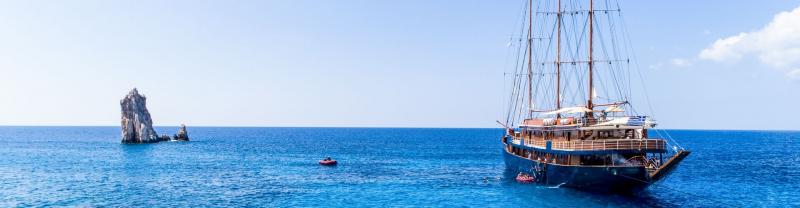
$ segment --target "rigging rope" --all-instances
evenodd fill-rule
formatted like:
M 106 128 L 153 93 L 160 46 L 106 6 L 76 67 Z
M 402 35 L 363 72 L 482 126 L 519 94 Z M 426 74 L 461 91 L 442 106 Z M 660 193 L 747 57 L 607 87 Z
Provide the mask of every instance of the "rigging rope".
M 656 117 L 652 104 L 650 100 L 647 88 L 644 82 L 643 76 L 640 70 L 636 70 L 639 77 L 639 80 L 642 86 L 643 93 L 645 97 L 650 113 L 654 117 Z M 631 38 L 630 40 L 629 36 L 630 32 L 626 29 L 628 28 L 625 20 L 622 16 L 622 12 L 620 12 L 620 21 L 624 30 L 623 36 L 624 34 L 625 36 L 631 51 L 633 50 Z M 666 136 L 665 138 L 671 141 L 678 147 L 681 149 L 684 149 L 677 141 L 673 139 L 667 131 L 655 128 L 657 134 L 660 136 L 662 131 Z M 638 63 L 638 59 L 635 53 L 632 53 L 634 64 L 637 69 L 641 69 Z M 618 7 L 619 7 L 618 1 L 617 3 Z
M 554 48 L 557 39 L 561 39 L 561 59 L 580 61 L 580 57 L 588 56 L 588 11 L 584 6 L 582 1 L 562 0 L 566 3 L 559 8 L 551 1 L 534 1 L 535 5 L 529 5 L 529 1 L 523 1 L 521 8 L 522 12 L 518 19 L 519 27 L 518 33 L 512 33 L 510 40 L 511 45 L 517 44 L 509 50 L 517 53 L 514 61 L 510 83 L 511 90 L 505 124 L 511 125 L 522 120 L 525 116 L 534 115 L 527 109 L 540 110 L 553 109 L 558 99 L 563 106 L 582 106 L 590 95 L 601 101 L 608 101 L 608 103 L 627 102 L 627 110 L 620 114 L 629 116 L 641 115 L 634 106 L 632 81 L 632 68 L 640 69 L 638 62 L 630 63 L 631 59 L 638 60 L 633 50 L 630 37 L 618 1 L 612 0 L 603 0 L 596 8 L 594 16 L 606 16 L 602 18 L 593 18 L 593 24 L 600 26 L 595 30 L 597 50 L 595 56 L 595 85 L 592 90 L 588 89 L 588 84 L 585 80 L 588 76 L 587 63 L 582 62 L 560 63 L 561 80 L 555 78 L 557 67 L 553 59 L 558 55 Z M 636 70 L 651 115 L 655 117 L 641 70 Z M 678 147 L 683 148 L 665 130 L 654 128 L 653 132 Z M 561 18 L 561 38 L 556 37 L 558 19 Z M 526 79 L 528 63 L 532 65 L 531 80 Z M 529 24 L 535 27 L 532 34 L 526 34 Z M 529 22 L 529 15 L 535 15 L 533 23 Z M 533 99 L 530 107 L 524 100 Z M 528 94 L 534 94 L 536 99 L 528 98 Z M 555 87 L 559 85 L 562 86 L 557 94 Z M 531 85 L 530 93 L 524 86 Z M 562 11 L 561 17 L 555 11 Z M 596 91 L 603 94 L 595 94 L 591 91 Z M 532 11 L 527 10 L 532 7 L 536 9 Z M 527 56 L 533 57 L 527 61 Z M 529 49 L 533 54 L 528 54 Z M 527 44 L 529 40 L 533 44 Z M 532 39 L 527 39 L 526 35 Z

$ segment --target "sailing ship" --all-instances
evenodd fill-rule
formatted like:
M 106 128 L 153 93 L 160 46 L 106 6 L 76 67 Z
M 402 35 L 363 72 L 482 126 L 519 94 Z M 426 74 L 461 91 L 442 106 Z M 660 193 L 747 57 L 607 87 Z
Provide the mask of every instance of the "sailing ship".
M 505 164 L 509 170 L 525 179 L 531 178 L 535 183 L 604 192 L 635 193 L 664 178 L 676 168 L 691 152 L 678 145 L 665 131 L 657 129 L 655 120 L 650 116 L 640 114 L 636 109 L 632 97 L 645 89 L 632 87 L 632 81 L 644 81 L 632 77 L 632 55 L 623 19 L 619 4 L 612 0 L 597 3 L 592 0 L 561 0 L 539 1 L 527 0 L 524 4 L 520 18 L 521 26 L 519 32 L 513 36 L 509 46 L 516 55 L 510 75 L 510 92 L 506 122 L 497 121 L 507 129 L 502 139 Z

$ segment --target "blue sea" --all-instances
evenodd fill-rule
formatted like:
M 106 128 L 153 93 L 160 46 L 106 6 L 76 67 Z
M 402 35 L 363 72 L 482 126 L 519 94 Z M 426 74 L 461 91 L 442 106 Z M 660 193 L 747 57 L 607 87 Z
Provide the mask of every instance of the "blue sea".
M 131 145 L 120 144 L 120 129 L 116 127 L 0 127 L 0 207 L 44 207 L 57 206 L 80 207 L 646 207 L 800 207 L 800 132 L 776 131 L 722 131 L 672 130 L 668 131 L 680 144 L 694 152 L 669 177 L 637 195 L 627 196 L 588 193 L 572 189 L 515 183 L 514 174 L 506 171 L 501 154 L 500 129 L 350 128 L 243 128 L 189 127 L 190 142 L 166 142 L 155 144 Z M 339 160 L 337 167 L 318 166 L 317 161 L 326 156 Z M 157 127 L 159 133 L 177 133 L 177 127 Z

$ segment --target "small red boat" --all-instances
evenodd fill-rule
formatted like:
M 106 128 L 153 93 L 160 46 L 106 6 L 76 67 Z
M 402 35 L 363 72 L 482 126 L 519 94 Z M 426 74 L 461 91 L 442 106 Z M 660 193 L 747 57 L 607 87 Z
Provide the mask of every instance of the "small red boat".
M 319 161 L 319 164 L 325 166 L 333 166 L 337 165 L 337 161 L 332 159 L 329 157 Z
M 517 181 L 521 183 L 531 183 L 535 182 L 535 178 L 529 175 L 521 173 L 519 173 L 516 178 Z

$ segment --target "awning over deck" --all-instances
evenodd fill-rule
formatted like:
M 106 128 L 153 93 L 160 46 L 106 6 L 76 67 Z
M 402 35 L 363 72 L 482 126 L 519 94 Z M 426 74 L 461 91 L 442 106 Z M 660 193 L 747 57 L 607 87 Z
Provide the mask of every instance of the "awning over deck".
M 544 111 L 543 115 L 547 115 L 564 114 L 569 114 L 582 113 L 591 112 L 593 111 L 585 107 L 565 107 L 567 108 L 562 108 L 557 110 L 545 112 Z

